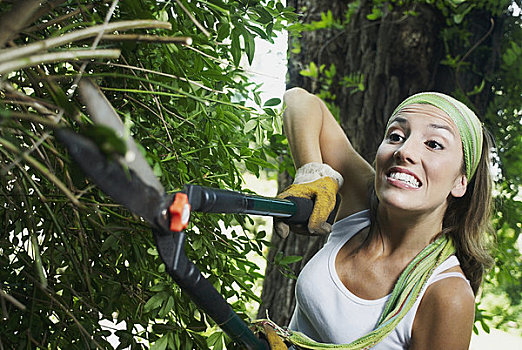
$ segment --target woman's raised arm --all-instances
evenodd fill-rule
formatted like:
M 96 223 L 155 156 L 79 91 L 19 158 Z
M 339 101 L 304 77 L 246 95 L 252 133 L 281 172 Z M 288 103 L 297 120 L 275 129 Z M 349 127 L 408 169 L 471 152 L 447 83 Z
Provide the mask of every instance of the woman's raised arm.
M 283 118 L 284 126 L 296 169 L 310 162 L 327 163 L 344 177 L 344 183 L 339 192 L 342 198 L 342 202 L 338 214 L 338 220 L 358 211 L 368 208 L 368 192 L 370 182 L 374 175 L 374 170 L 354 149 L 342 129 L 321 99 L 301 88 L 293 88 L 285 92 L 284 99 L 286 107 Z

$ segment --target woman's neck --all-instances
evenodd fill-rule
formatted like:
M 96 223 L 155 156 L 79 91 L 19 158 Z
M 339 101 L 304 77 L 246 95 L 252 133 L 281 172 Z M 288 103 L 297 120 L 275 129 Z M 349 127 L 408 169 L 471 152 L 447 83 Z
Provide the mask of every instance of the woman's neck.
M 415 255 L 419 252 L 435 238 L 442 231 L 442 224 L 445 208 L 440 208 L 428 213 L 413 213 L 390 209 L 384 207 L 380 205 L 377 211 L 377 228 L 381 233 L 377 235 L 373 237 L 380 237 L 378 240 L 382 248 L 382 254 L 386 255 L 399 254 Z

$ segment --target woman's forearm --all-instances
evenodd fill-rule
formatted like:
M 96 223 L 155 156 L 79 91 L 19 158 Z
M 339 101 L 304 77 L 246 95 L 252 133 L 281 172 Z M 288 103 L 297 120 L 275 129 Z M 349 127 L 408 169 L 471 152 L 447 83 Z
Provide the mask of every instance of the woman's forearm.
M 369 181 L 373 178 L 374 170 L 355 150 L 342 129 L 323 101 L 301 88 L 292 88 L 285 93 L 284 100 L 286 107 L 283 118 L 285 131 L 296 168 L 300 168 L 305 164 L 313 162 L 326 163 L 340 174 L 345 180 L 339 192 L 343 200 L 339 213 L 338 219 L 367 208 L 367 194 Z
M 283 122 L 285 131 L 296 168 L 298 168 L 305 164 L 312 162 L 323 162 L 321 152 L 319 139 L 323 122 L 323 113 L 321 108 L 320 101 L 317 97 L 300 88 L 293 88 L 285 92 L 284 99 L 286 106 L 283 117 Z

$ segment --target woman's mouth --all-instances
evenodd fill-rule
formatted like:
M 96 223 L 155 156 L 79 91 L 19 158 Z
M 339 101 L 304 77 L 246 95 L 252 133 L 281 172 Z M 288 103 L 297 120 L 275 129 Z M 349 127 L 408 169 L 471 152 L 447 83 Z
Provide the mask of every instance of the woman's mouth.
M 421 182 L 414 176 L 410 174 L 400 171 L 393 170 L 387 174 L 387 177 L 393 181 L 394 182 L 396 181 L 403 184 L 416 189 L 421 187 Z

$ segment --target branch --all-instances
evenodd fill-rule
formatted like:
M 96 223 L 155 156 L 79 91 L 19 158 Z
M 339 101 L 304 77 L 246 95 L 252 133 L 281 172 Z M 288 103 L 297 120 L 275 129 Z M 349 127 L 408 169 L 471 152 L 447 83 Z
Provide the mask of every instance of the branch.
M 58 127 L 58 124 L 49 119 L 41 118 L 39 115 L 31 113 L 23 113 L 11 111 L 0 111 L 0 121 L 2 118 L 9 119 L 19 119 L 28 121 L 34 123 L 38 123 L 47 127 L 54 129 Z
M 28 23 L 33 23 L 42 17 L 60 6 L 68 0 L 50 0 L 52 1 L 43 2 L 40 7 L 39 9 L 33 16 Z
M 17 147 L 8 141 L 0 137 L 0 145 L 1 145 L 11 152 L 16 154 L 23 159 L 30 165 L 44 175 L 47 179 L 53 183 L 70 199 L 73 204 L 80 207 L 82 206 L 78 199 L 73 195 L 61 180 L 60 180 L 53 174 L 42 164 L 32 157 L 25 153 L 20 151 Z
M 22 30 L 33 14 L 39 7 L 42 1 L 36 0 L 23 0 L 15 3 L 10 11 L 5 13 L 0 18 L 0 48 L 4 46 L 8 41 Z
M 41 51 L 56 47 L 76 41 L 97 36 L 100 31 L 107 32 L 122 30 L 148 28 L 156 28 L 171 29 L 171 25 L 169 22 L 165 22 L 153 20 L 133 20 L 131 21 L 123 21 L 106 24 L 102 24 L 71 32 L 58 37 L 48 39 L 32 43 L 25 46 L 0 50 L 0 62 L 6 61 L 25 56 Z
M 25 312 L 26 306 L 24 305 L 15 298 L 12 296 L 8 294 L 2 289 L 0 287 L 0 298 L 4 298 L 10 302 L 15 306 L 21 310 Z
M 29 33 L 41 30 L 49 27 L 55 24 L 60 23 L 64 21 L 69 18 L 73 17 L 81 12 L 82 12 L 83 9 L 79 9 L 72 11 L 61 16 L 45 22 L 34 25 L 23 30 L 23 33 Z M 93 8 L 95 6 L 92 4 L 87 4 L 89 5 L 84 5 L 84 10 L 89 10 Z
M 3 63 L 0 63 L 0 75 L 4 74 L 24 68 L 41 64 L 83 59 L 104 58 L 118 58 L 120 54 L 120 50 L 116 49 L 101 49 L 99 50 L 77 50 L 58 52 L 49 53 L 20 58 Z
M 216 93 L 223 94 L 226 92 L 213 89 L 202 84 L 196 81 L 195 81 L 174 75 L 158 71 L 151 70 L 139 67 L 121 64 L 115 63 L 109 63 L 97 62 L 94 64 L 100 64 L 104 65 L 124 68 L 132 70 L 136 70 L 166 77 L 176 79 L 187 82 L 194 85 L 206 90 Z
M 6 95 L 2 100 L 3 103 L 7 103 L 21 105 L 26 105 L 32 107 L 39 113 L 46 116 L 50 115 L 54 116 L 61 111 L 59 107 L 45 100 L 36 98 L 25 94 L 17 90 L 12 86 L 5 82 L 0 82 L 0 91 Z
M 458 65 L 458 69 L 456 70 L 460 69 L 460 63 L 462 63 L 478 46 L 491 34 L 494 28 L 495 24 L 494 18 L 490 18 L 490 27 L 487 32 L 487 33 L 482 36 L 466 53 L 459 61 L 457 64 Z
M 195 25 L 196 25 L 209 39 L 211 35 L 202 25 L 193 15 L 190 11 L 188 11 L 186 7 L 178 0 L 176 0 L 176 2 L 183 10 Z
M 106 34 L 101 37 L 102 40 L 109 41 L 142 41 L 147 42 L 170 43 L 177 43 L 187 45 L 192 45 L 192 38 L 188 37 L 159 36 L 152 35 L 132 34 Z
M 54 292 L 43 286 L 37 281 L 36 281 L 32 275 L 25 274 L 32 279 L 37 286 L 57 305 L 68 315 L 77 326 L 81 333 L 95 345 L 97 349 L 103 349 L 99 343 L 95 339 L 92 334 L 88 332 L 85 328 L 68 308 L 59 301 L 53 294 Z

